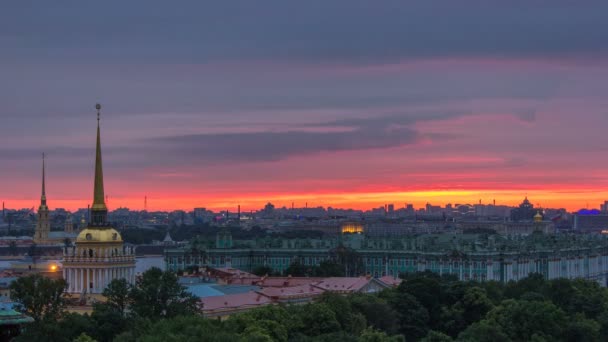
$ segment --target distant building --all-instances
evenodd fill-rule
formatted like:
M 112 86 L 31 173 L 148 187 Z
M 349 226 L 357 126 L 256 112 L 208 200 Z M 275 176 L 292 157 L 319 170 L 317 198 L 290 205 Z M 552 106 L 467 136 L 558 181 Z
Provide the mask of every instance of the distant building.
M 538 210 L 533 208 L 534 207 L 530 202 L 526 196 L 524 200 L 518 207 L 511 210 L 510 216 L 512 221 L 532 221 Z
M 377 278 L 387 276 L 397 277 L 402 273 L 425 271 L 454 275 L 464 281 L 484 281 L 493 280 L 503 282 L 525 278 L 531 273 L 541 273 L 546 279 L 569 278 L 582 278 L 594 280 L 605 287 L 608 277 L 608 239 L 598 235 L 548 235 L 537 231 L 527 236 L 517 235 L 460 234 L 452 233 L 414 235 L 394 237 L 372 237 L 356 234 L 349 234 L 334 238 L 318 239 L 289 239 L 271 238 L 233 241 L 232 248 L 204 248 L 193 251 L 192 246 L 165 249 L 166 270 L 179 271 L 192 266 L 205 267 L 231 267 L 248 273 L 258 267 L 269 267 L 275 272 L 284 273 L 290 265 L 296 262 L 305 266 L 318 266 L 322 261 L 331 260 L 342 263 L 347 271 L 358 270 L 348 275 L 354 276 L 368 274 Z M 340 251 L 350 251 L 347 259 L 340 259 Z M 532 226 L 542 222 L 531 222 Z
M 598 210 L 581 210 L 573 215 L 573 229 L 578 231 L 585 232 L 591 232 L 600 233 L 604 231 L 608 232 L 608 214 L 603 213 Z

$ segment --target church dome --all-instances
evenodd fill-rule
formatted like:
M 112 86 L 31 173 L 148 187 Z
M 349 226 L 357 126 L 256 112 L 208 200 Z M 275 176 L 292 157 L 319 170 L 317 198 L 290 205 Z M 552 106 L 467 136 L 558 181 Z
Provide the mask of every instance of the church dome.
M 538 211 L 534 217 L 534 222 L 542 222 L 543 220 L 543 215 Z
M 123 241 L 121 235 L 115 229 L 111 228 L 99 229 L 101 228 L 87 228 L 82 230 L 77 237 L 76 242 L 81 243 L 122 243 Z

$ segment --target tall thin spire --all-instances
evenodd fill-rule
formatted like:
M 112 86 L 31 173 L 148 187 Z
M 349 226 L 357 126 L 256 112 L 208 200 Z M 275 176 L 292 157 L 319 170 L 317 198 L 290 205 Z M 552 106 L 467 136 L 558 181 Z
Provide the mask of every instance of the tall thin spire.
M 41 201 L 41 206 L 46 206 L 46 200 L 45 181 L 45 153 L 42 153 L 42 182 Z
M 107 209 L 105 202 L 103 178 L 102 154 L 101 151 L 100 124 L 100 113 L 101 105 L 96 103 L 97 115 L 97 130 L 96 153 L 95 168 L 94 191 L 94 200 L 91 209 L 91 223 L 94 225 L 106 225 Z

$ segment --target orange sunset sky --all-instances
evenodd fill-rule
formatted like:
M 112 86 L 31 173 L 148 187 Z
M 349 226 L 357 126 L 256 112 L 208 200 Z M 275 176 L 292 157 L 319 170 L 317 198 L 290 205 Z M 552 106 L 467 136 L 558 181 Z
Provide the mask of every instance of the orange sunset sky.
M 51 209 L 61 207 L 72 210 L 86 207 L 92 199 L 96 101 L 102 103 L 102 141 L 108 207 L 142 209 L 147 195 L 149 210 L 207 208 L 219 210 L 257 210 L 269 201 L 278 206 L 326 206 L 365 209 L 392 203 L 398 208 L 412 202 L 415 206 L 475 203 L 518 205 L 526 195 L 537 206 L 574 210 L 599 207 L 608 197 L 608 96 L 608 53 L 604 12 L 597 7 L 555 4 L 549 10 L 544 6 L 445 4 L 450 9 L 439 12 L 428 2 L 379 6 L 353 0 L 348 9 L 325 1 L 309 7 L 280 1 L 273 6 L 199 3 L 197 11 L 160 5 L 143 12 L 135 4 L 126 4 L 119 14 L 100 4 L 43 5 L 33 10 L 19 4 L 9 5 L 0 17 L 12 31 L 0 31 L 0 197 L 9 208 L 30 208 L 39 205 L 41 153 L 47 153 L 47 196 Z M 231 20 L 215 20 L 220 12 Z

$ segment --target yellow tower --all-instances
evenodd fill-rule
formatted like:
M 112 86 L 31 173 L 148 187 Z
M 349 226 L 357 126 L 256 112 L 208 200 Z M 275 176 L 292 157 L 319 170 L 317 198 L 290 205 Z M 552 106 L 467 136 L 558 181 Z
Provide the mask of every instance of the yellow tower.
M 537 211 L 536 215 L 534 215 L 534 222 L 537 223 L 541 223 L 543 220 L 543 215 L 539 212 L 541 211 Z
M 119 233 L 107 223 L 107 208 L 105 203 L 100 130 L 100 112 L 101 106 L 97 103 L 97 132 L 93 205 L 91 209 L 91 218 L 89 224 L 77 236 L 75 246 L 64 250 L 64 278 L 68 283 L 68 293 L 76 293 L 83 294 L 88 293 L 99 294 L 112 280 L 124 278 L 130 283 L 134 283 L 135 273 L 135 256 L 133 246 L 124 246 L 122 238 Z
M 34 242 L 38 244 L 48 243 L 50 229 L 49 216 L 49 209 L 46 202 L 45 179 L 45 155 L 43 152 L 42 157 L 42 183 L 41 200 L 40 205 L 38 211 L 38 219 L 35 231 L 34 238 Z

